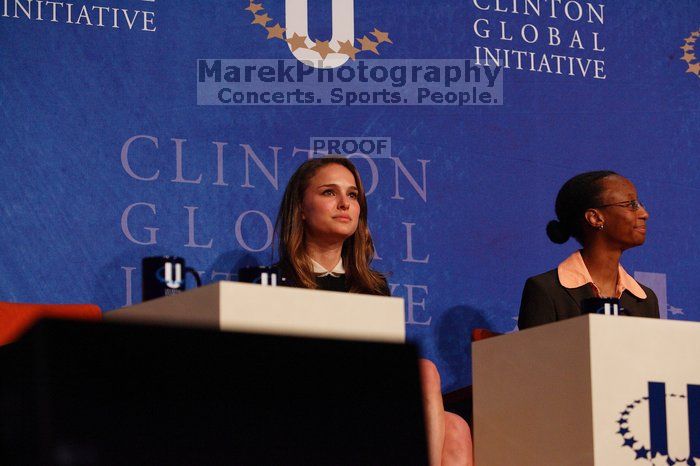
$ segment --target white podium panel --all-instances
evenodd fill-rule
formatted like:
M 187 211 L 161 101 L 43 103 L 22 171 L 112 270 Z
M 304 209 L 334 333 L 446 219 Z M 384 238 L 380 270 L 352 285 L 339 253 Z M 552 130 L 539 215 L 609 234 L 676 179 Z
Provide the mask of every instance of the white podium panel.
M 481 466 L 499 466 L 594 465 L 598 466 L 653 465 L 700 465 L 700 323 L 594 315 L 588 315 L 473 343 L 475 463 Z
M 277 287 L 222 281 L 176 295 L 153 300 L 108 312 L 104 316 L 105 320 L 119 320 L 192 326 L 201 326 L 233 331 L 329 338 L 403 343 L 405 339 L 405 326 L 403 298 L 398 298 L 314 290 L 286 287 Z

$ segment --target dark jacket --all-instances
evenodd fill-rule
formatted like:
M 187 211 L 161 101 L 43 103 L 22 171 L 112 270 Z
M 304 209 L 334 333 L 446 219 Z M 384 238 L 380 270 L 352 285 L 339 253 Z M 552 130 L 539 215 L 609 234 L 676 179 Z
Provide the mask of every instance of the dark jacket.
M 317 277 L 316 282 L 318 289 L 322 290 L 331 291 L 350 292 L 350 284 L 346 279 L 346 274 L 340 274 L 339 276 L 335 277 L 328 275 L 324 277 Z M 292 272 L 292 268 L 286 263 L 281 262 L 275 265 L 279 275 L 278 284 L 282 286 L 300 287 L 296 280 L 295 276 Z M 391 295 L 388 284 L 385 280 L 381 295 L 386 297 Z
M 569 289 L 562 286 L 559 280 L 557 269 L 541 274 L 527 279 L 523 291 L 518 322 L 518 326 L 521 330 L 526 328 L 575 317 L 583 314 L 582 307 L 582 302 L 586 299 L 595 297 L 595 293 L 589 283 L 580 287 Z M 647 295 L 647 299 L 642 299 L 625 290 L 620 298 L 620 305 L 623 309 L 621 315 L 644 317 L 659 318 L 658 299 L 651 289 L 641 284 L 640 285 Z

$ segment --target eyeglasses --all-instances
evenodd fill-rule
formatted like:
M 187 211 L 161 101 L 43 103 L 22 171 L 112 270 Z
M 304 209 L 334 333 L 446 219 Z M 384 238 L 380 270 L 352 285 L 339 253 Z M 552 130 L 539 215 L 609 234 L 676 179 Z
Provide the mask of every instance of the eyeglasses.
M 635 200 L 626 201 L 622 202 L 603 205 L 597 206 L 593 208 L 602 208 L 606 207 L 617 206 L 621 207 L 628 208 L 633 211 L 637 211 L 641 208 L 644 208 L 644 205 L 640 201 L 635 199 Z

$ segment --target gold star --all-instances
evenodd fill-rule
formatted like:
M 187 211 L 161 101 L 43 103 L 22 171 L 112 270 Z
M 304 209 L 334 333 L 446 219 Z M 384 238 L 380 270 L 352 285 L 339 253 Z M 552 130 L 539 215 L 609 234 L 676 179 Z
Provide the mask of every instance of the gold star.
M 315 45 L 310 49 L 319 53 L 320 54 L 322 59 L 325 59 L 327 55 L 335 52 L 330 48 L 329 43 L 329 41 L 320 41 L 320 40 L 315 42 Z
M 271 27 L 266 27 L 266 28 L 268 32 L 267 39 L 277 38 L 279 39 L 283 39 L 283 33 L 285 30 L 285 28 L 282 28 L 278 22 L 275 26 Z
M 287 37 L 286 42 L 292 47 L 291 50 L 294 51 L 299 48 L 306 48 L 306 46 L 305 41 L 307 37 L 305 36 L 300 36 L 295 32 L 292 37 L 293 38 L 288 38 Z
M 246 8 L 244 9 L 251 12 L 254 14 L 263 9 L 264 9 L 262 5 L 263 4 L 256 4 L 251 1 L 250 5 Z
M 389 43 L 393 44 L 393 41 L 389 38 L 389 34 L 387 32 L 383 32 L 379 30 L 375 27 L 374 29 L 370 34 L 374 36 L 377 39 L 378 43 L 388 42 Z
M 266 13 L 262 15 L 255 15 L 255 18 L 251 24 L 259 24 L 265 28 L 268 21 L 269 23 L 272 19 Z
M 687 44 L 691 44 L 696 42 L 696 38 L 694 37 L 687 37 L 689 38 L 685 38 L 685 40 Z
M 342 53 L 347 55 L 353 60 L 355 60 L 355 56 L 360 50 L 353 46 L 353 42 L 349 40 L 344 42 L 339 42 L 340 46 L 338 53 Z
M 688 52 L 695 49 L 694 48 L 694 47 L 689 44 L 685 44 L 682 48 L 681 46 L 680 48 L 685 51 L 683 52 Z
M 685 62 L 689 63 L 695 59 L 695 55 L 694 54 L 690 54 L 686 52 L 681 59 L 682 60 L 687 61 Z
M 361 50 L 364 51 L 370 50 L 371 51 L 378 55 L 379 55 L 379 51 L 378 53 L 376 46 L 377 48 L 378 43 L 373 41 L 365 36 L 362 37 L 364 38 L 358 39 L 358 41 L 362 46 Z
M 700 31 L 696 31 L 696 32 L 691 33 L 691 37 L 696 37 L 694 38 L 700 37 Z
M 700 63 L 694 63 L 696 64 L 689 65 L 689 67 L 687 71 L 688 73 L 692 73 L 700 77 Z

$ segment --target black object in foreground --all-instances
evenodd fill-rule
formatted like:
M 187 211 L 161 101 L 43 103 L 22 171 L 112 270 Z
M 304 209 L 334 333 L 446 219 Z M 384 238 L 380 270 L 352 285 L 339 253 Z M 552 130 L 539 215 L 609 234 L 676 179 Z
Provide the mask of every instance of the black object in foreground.
M 42 321 L 19 341 L 0 349 L 0 464 L 94 465 L 185 464 L 378 464 L 428 464 L 415 348 L 406 345 L 341 341 L 217 332 L 210 330 L 63 321 Z

